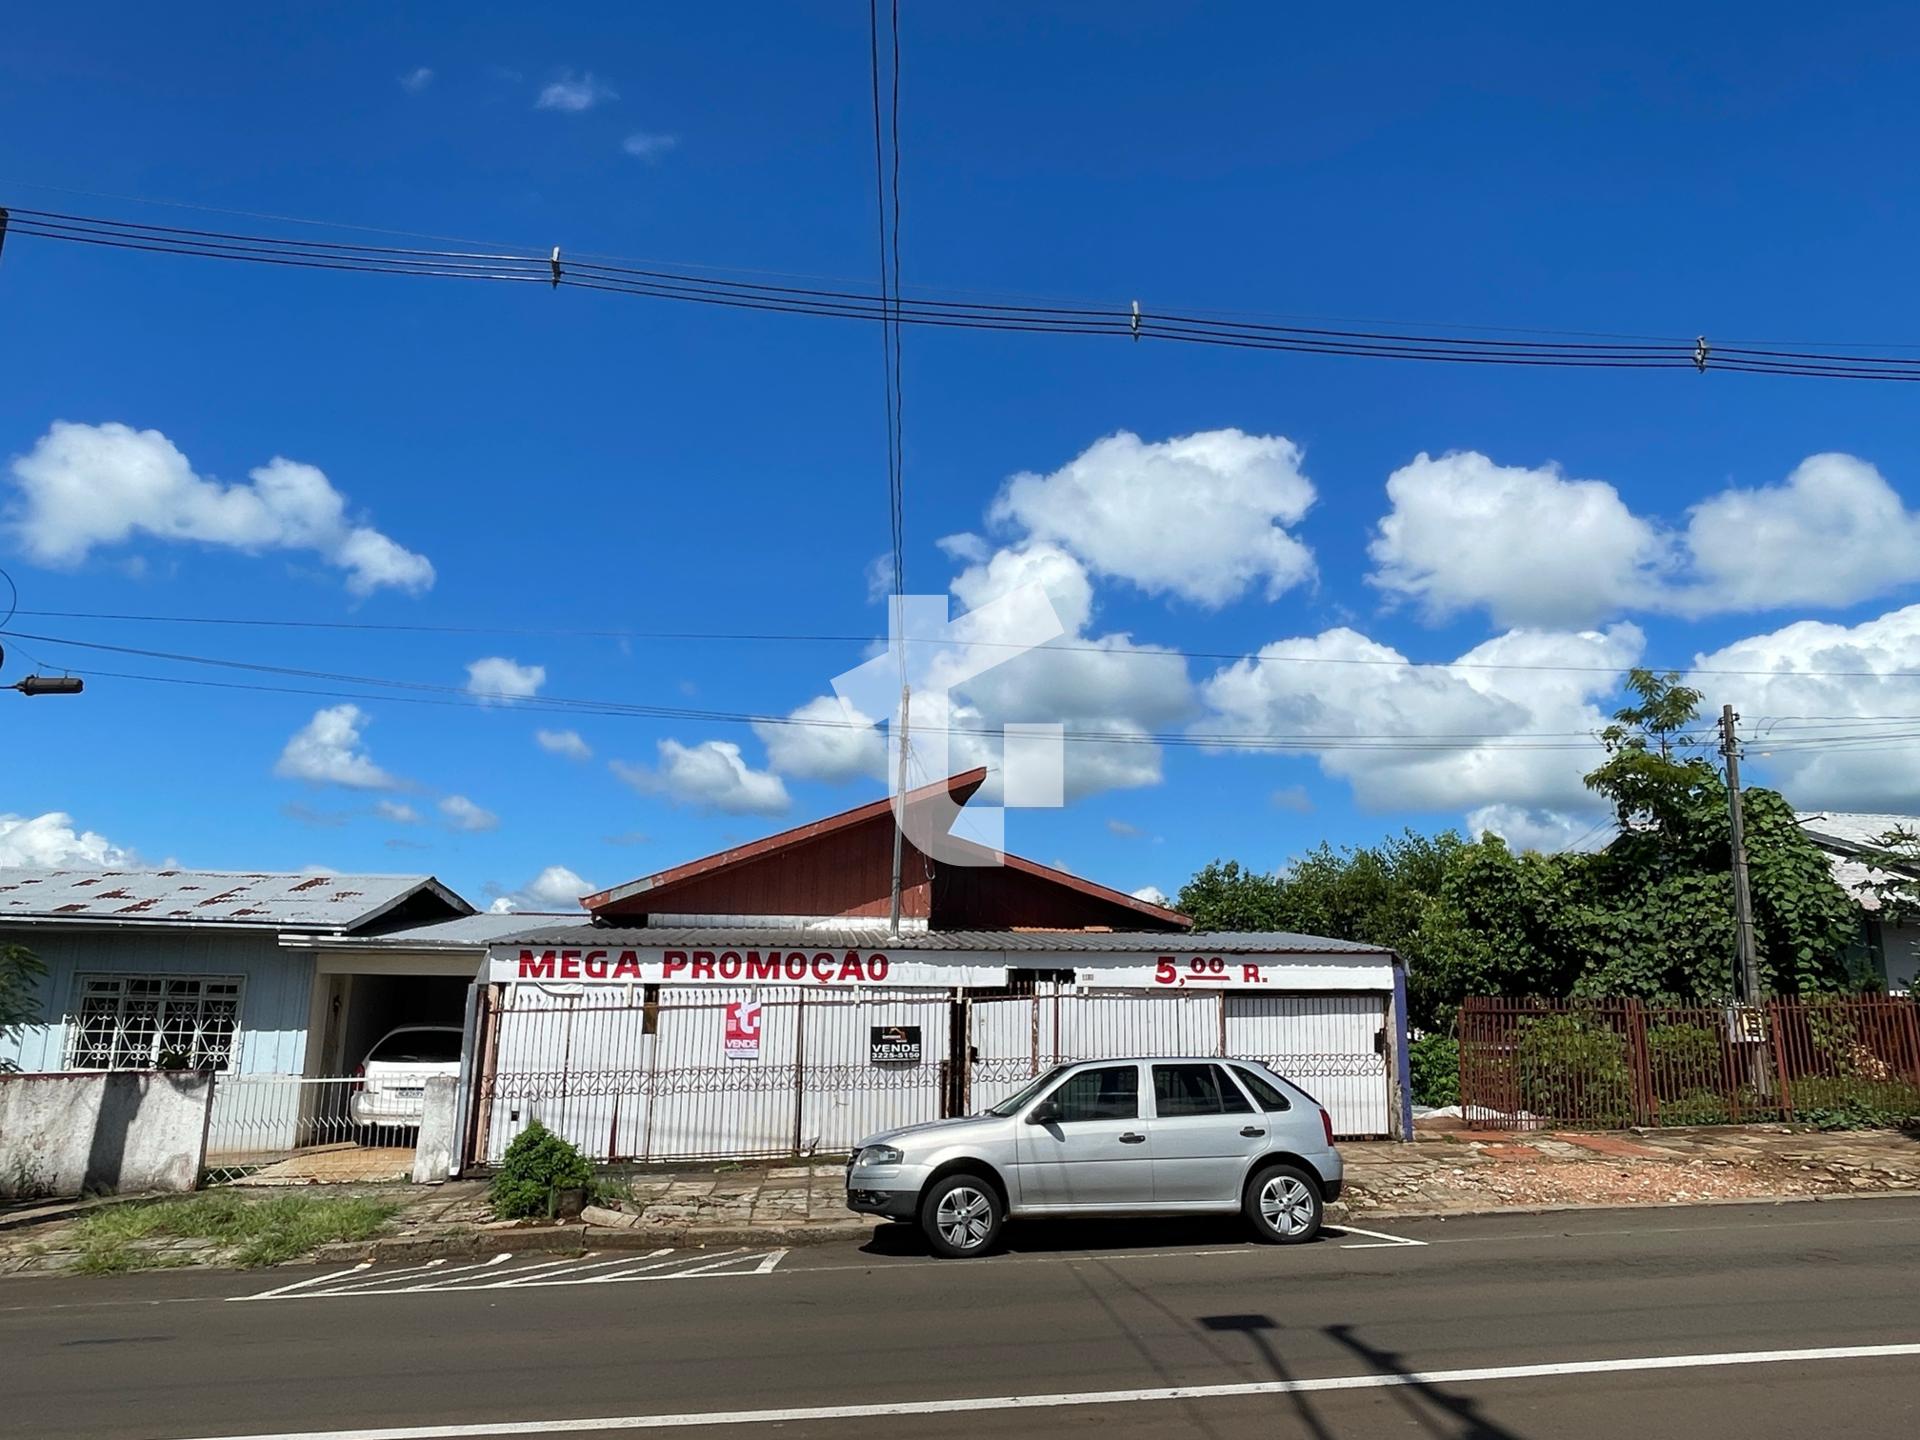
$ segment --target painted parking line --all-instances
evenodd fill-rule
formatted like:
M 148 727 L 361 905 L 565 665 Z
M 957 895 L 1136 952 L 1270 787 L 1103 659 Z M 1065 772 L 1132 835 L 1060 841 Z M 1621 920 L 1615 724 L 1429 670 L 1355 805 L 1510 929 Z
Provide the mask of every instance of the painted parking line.
M 433 1424 L 320 1431 L 287 1431 L 240 1436 L 198 1437 L 194 1440 L 466 1440 L 470 1437 L 546 1436 L 623 1431 L 773 1425 L 812 1421 L 856 1420 L 1051 1408 L 1067 1408 L 1433 1386 L 1481 1384 L 1518 1380 L 1731 1367 L 1789 1365 L 1801 1370 L 1826 1362 L 1920 1357 L 1920 1342 L 1809 1348 L 1623 1357 L 1426 1371 L 1378 1371 L 1321 1377 L 1135 1389 L 989 1396 L 747 1410 Z
M 1340 1244 L 1341 1249 L 1391 1248 L 1398 1247 L 1424 1247 L 1430 1242 L 1410 1237 L 1390 1234 L 1348 1225 L 1326 1225 L 1322 1232 L 1339 1239 L 1350 1235 L 1371 1237 L 1368 1241 Z
M 750 1251 L 743 1248 L 717 1252 L 708 1250 L 677 1251 L 667 1248 L 603 1258 L 587 1255 L 509 1265 L 514 1255 L 505 1252 L 485 1261 L 449 1268 L 441 1260 L 383 1271 L 366 1263 L 254 1294 L 228 1298 L 241 1301 L 433 1294 L 594 1284 L 610 1284 L 772 1275 L 789 1252 L 785 1249 Z

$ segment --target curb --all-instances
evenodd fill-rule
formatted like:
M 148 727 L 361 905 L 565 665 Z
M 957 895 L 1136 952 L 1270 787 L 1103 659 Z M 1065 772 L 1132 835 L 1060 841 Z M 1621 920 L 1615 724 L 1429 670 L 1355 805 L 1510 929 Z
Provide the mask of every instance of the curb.
M 1480 1207 L 1452 1210 L 1365 1209 L 1353 1218 L 1391 1220 L 1444 1220 L 1496 1216 L 1541 1215 L 1575 1212 L 1593 1213 L 1624 1210 L 1680 1211 L 1693 1208 L 1823 1203 L 1894 1199 L 1920 1199 L 1920 1189 L 1891 1189 L 1883 1191 L 1822 1194 L 1796 1194 L 1748 1197 L 1718 1197 L 1681 1201 L 1625 1201 L 1613 1203 L 1565 1203 Z

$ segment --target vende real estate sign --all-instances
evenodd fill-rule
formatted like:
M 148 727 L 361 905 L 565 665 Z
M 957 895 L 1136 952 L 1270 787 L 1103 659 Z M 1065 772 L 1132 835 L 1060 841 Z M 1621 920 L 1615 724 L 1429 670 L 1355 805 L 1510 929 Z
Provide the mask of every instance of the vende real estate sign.
M 554 948 L 496 947 L 489 952 L 489 979 L 495 982 L 662 984 L 668 985 L 755 984 L 821 987 L 907 987 L 995 986 L 1007 983 L 1007 967 L 981 963 L 978 952 L 915 952 L 907 959 L 877 950 Z

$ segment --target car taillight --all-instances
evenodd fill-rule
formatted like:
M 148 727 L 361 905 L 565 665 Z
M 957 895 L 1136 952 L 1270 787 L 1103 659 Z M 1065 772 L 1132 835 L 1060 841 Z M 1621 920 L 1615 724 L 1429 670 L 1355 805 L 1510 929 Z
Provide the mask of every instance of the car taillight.
M 1322 1107 L 1320 1113 L 1327 1146 L 1332 1147 L 1334 1143 L 1334 1128 L 1329 1112 Z
M 364 1063 L 355 1068 L 353 1073 L 355 1081 L 354 1089 L 357 1091 L 364 1090 L 364 1079 L 366 1071 Z

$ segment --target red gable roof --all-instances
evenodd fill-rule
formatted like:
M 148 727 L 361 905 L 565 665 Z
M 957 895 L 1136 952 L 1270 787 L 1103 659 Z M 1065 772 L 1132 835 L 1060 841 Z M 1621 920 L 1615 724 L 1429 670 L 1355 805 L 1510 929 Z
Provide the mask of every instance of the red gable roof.
M 597 918 L 626 920 L 646 914 L 886 915 L 890 906 L 892 825 L 891 801 L 885 798 L 584 897 L 583 903 Z M 902 884 L 902 913 L 941 928 L 1099 929 L 1120 926 L 1174 930 L 1191 923 L 1177 912 L 1011 853 L 1000 863 L 981 866 L 941 866 L 927 859 L 908 841 Z M 923 804 L 944 793 L 961 806 L 984 784 L 988 771 L 977 767 L 907 793 L 907 807 Z

